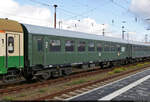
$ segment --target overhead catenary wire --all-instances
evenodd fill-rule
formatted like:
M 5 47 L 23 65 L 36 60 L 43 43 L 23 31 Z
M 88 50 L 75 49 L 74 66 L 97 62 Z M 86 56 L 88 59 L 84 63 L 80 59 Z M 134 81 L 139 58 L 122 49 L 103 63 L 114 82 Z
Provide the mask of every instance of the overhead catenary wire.
M 89 8 L 89 5 L 88 4 L 84 4 L 76 0 L 72 0 L 73 2 L 77 2 L 75 3 L 83 7 L 88 8 Z
M 59 9 L 71 15 L 75 15 L 71 17 L 67 17 L 69 18 L 72 19 L 70 18 L 83 17 L 87 15 L 87 13 L 89 14 L 90 11 L 91 12 L 92 12 L 97 8 L 93 8 L 86 12 L 79 14 L 74 13 L 68 10 L 65 10 L 64 8 L 60 8 L 59 6 Z M 28 0 L 30 1 L 41 5 L 49 7 L 53 7 L 54 6 L 47 3 L 42 2 L 37 0 Z M 128 9 L 121 5 L 115 2 L 115 0 L 110 0 L 111 2 L 115 4 L 115 5 L 120 7 L 121 8 L 126 10 L 126 11 L 131 13 L 132 14 L 134 13 L 132 12 Z M 79 3 L 81 5 L 85 6 L 86 7 L 90 7 L 87 5 Z M 130 2 L 126 0 L 125 0 L 124 1 L 128 3 Z M 136 16 L 137 18 L 137 15 L 134 14 L 134 18 Z M 76 0 L 76 2 L 77 2 L 77 1 Z
M 73 12 L 67 9 L 65 9 L 60 7 L 57 9 L 65 13 L 62 14 L 65 14 L 69 16 L 72 16 L 67 18 L 68 19 L 78 18 L 81 17 L 79 18 L 83 17 L 87 17 L 85 16 L 89 15 L 89 13 L 93 12 L 98 8 L 92 8 L 87 11 L 88 12 L 83 12 L 79 14 Z M 131 11 L 129 8 L 125 7 L 126 6 L 118 3 L 114 0 L 108 0 L 110 1 L 115 5 L 120 8 L 123 9 L 129 13 L 133 15 L 131 16 L 134 16 L 135 22 L 138 22 L 141 18 L 142 22 L 144 20 L 138 15 Z M 39 1 L 37 2 L 37 0 L 29 0 L 32 1 L 38 3 L 44 6 L 51 6 L 53 5 L 49 5 L 46 3 L 42 4 L 44 3 L 40 1 L 39 3 Z M 86 4 L 77 3 L 82 6 L 83 5 L 85 7 L 90 8 L 89 5 L 84 5 Z M 129 4 L 131 3 L 127 0 L 122 1 L 127 4 Z
M 128 8 L 125 7 L 121 5 L 116 2 L 114 1 L 116 0 L 110 0 L 112 3 L 122 9 L 123 9 L 129 13 L 134 17 L 135 21 L 136 22 L 137 22 L 137 18 L 143 21 L 145 20 L 138 15 L 133 12 Z M 125 1 L 129 3 L 127 0 Z
M 66 18 L 68 19 L 71 19 L 80 17 L 84 17 L 90 13 L 96 10 L 98 10 L 96 9 L 100 6 L 93 8 L 85 12 L 83 12 L 77 15 L 70 17 Z M 107 3 L 103 4 L 99 7 L 102 7 L 109 4 L 111 2 L 109 2 Z M 115 28 L 114 25 L 113 27 Z M 113 14 L 114 14 L 114 13 L 113 12 Z M 102 13 L 102 15 L 103 15 L 103 14 Z
M 92 8 L 85 12 L 83 12 L 79 14 L 73 12 L 67 9 L 65 9 L 60 7 L 57 9 L 62 11 L 65 12 L 66 16 L 68 13 L 68 17 L 70 14 L 71 17 L 66 18 L 69 19 L 75 18 L 79 17 L 77 18 L 81 17 L 85 17 L 85 16 L 89 15 L 89 13 L 93 12 L 98 8 L 94 7 L 96 8 Z M 53 7 L 54 6 L 50 4 L 39 0 L 27 0 L 38 4 L 49 7 Z M 132 14 L 133 14 L 129 9 L 121 5 L 116 2 L 114 1 L 116 0 L 108 0 L 110 1 L 117 6 L 123 9 L 124 9 Z M 78 4 L 80 5 L 84 5 L 82 6 L 90 8 L 89 5 L 84 4 L 80 3 Z M 124 1 L 129 3 L 129 1 L 127 0 Z M 100 7 L 103 6 L 102 4 Z M 107 2 L 106 5 L 108 4 Z M 134 15 L 135 17 L 135 14 Z
M 142 23 L 146 23 L 145 22 L 147 23 L 145 18 L 143 18 L 139 15 L 132 11 L 131 9 L 127 8 L 126 8 L 115 2 L 115 0 L 110 0 L 113 4 L 125 10 L 129 13 L 134 17 L 134 21 L 137 23 L 141 23 L 138 21 L 142 21 Z M 126 0 L 126 2 L 130 2 L 128 1 Z
M 58 9 L 67 13 L 71 15 L 77 15 L 77 14 L 70 11 L 62 8 L 60 6 Z
M 58 9 L 70 15 L 70 16 L 73 15 L 72 17 L 68 17 L 67 19 L 71 19 L 79 17 L 84 17 L 90 13 L 91 12 L 92 12 L 98 8 L 96 7 L 91 9 L 86 12 L 83 12 L 80 14 L 73 13 L 73 12 L 60 7 Z M 132 12 L 127 8 L 115 2 L 115 0 L 109 0 L 117 6 L 127 11 L 128 12 L 129 12 L 133 15 L 134 15 L 134 16 L 137 20 L 137 16 L 138 15 L 133 14 L 133 12 Z M 30 0 L 30 1 L 41 4 L 42 5 L 47 6 L 51 6 L 52 8 L 52 5 L 48 5 L 47 3 L 40 2 L 36 0 Z M 78 3 L 79 4 L 89 8 L 89 6 L 84 4 Z M 126 3 L 129 3 L 129 1 L 125 0 Z M 76 0 L 76 2 L 77 2 L 77 1 Z
M 51 5 L 50 5 L 47 3 L 40 2 L 36 0 L 28 0 L 30 1 L 44 6 L 51 7 L 53 8 L 53 4 Z M 67 13 L 71 15 L 78 15 L 70 11 L 60 7 L 60 5 L 58 9 Z
M 69 17 L 66 19 L 70 19 L 78 17 L 83 17 L 87 15 L 97 9 L 97 7 L 91 9 L 85 12 L 83 12 L 79 14 L 73 12 L 68 10 L 61 7 L 59 7 L 58 10 L 60 10 L 68 14 L 70 14 L 70 16 L 73 15 L 71 16 L 73 17 Z M 41 5 L 49 7 L 47 6 L 52 7 L 54 6 L 52 5 L 47 4 L 49 3 L 44 3 L 40 1 L 34 0 L 28 0 L 30 1 Z M 89 7 L 88 5 L 84 5 L 84 6 Z M 80 5 L 82 5 L 81 2 Z M 101 8 L 103 6 L 102 4 Z M 99 7 L 99 6 L 98 5 L 98 7 Z
M 90 9 L 84 12 L 81 12 L 81 13 L 71 17 L 65 18 L 67 19 L 71 19 L 76 18 L 79 17 L 77 18 L 82 17 L 86 17 L 86 16 L 90 14 L 88 13 L 95 12 L 93 11 L 97 10 L 98 7 L 102 7 L 104 7 L 104 6 L 109 4 L 110 2 L 103 4 L 97 6 L 97 7 L 91 8 L 89 6 Z M 103 15 L 102 12 L 101 14 Z
M 30 1 L 44 6 L 53 7 L 53 5 L 50 5 L 46 3 L 40 1 L 34 0 L 28 0 Z
M 66 18 L 69 19 L 73 19 L 79 17 L 77 18 L 82 17 L 84 17 L 88 15 L 89 15 L 89 13 L 93 12 L 100 6 L 93 8 L 92 8 L 89 10 L 85 12 L 83 12 L 79 14 L 73 12 L 66 9 L 60 7 L 58 8 L 57 9 L 62 11 L 66 13 L 67 13 L 68 17 L 70 14 L 71 17 Z M 28 0 L 30 1 L 41 5 L 49 7 L 53 7 L 53 5 L 49 5 L 48 3 L 40 2 L 42 1 L 32 0 Z M 89 6 L 88 5 L 84 5 L 85 6 L 89 8 Z M 101 7 L 103 6 L 105 5 L 101 5 Z M 82 5 L 81 3 L 78 4 Z M 107 6 L 107 3 L 106 4 Z

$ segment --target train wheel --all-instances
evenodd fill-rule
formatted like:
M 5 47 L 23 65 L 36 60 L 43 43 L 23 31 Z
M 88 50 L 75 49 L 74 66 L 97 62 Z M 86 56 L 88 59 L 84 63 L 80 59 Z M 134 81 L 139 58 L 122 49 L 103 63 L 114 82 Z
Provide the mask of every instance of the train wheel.
M 49 72 L 45 72 L 42 76 L 43 79 L 46 80 L 50 78 L 51 74 Z

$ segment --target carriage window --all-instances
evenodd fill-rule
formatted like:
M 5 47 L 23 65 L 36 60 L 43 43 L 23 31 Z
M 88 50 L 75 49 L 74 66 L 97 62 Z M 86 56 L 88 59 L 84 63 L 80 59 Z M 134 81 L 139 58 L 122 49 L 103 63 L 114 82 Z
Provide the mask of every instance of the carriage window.
M 97 45 L 97 51 L 101 52 L 102 50 L 102 46 L 99 42 Z
M 88 51 L 95 51 L 95 47 L 94 42 L 89 42 L 88 47 Z
M 135 51 L 135 46 L 132 46 L 132 50 Z
M 115 46 L 111 46 L 111 51 L 115 51 Z
M 139 46 L 139 52 L 141 50 L 141 46 Z
M 10 53 L 14 53 L 14 38 L 12 37 L 8 37 L 8 52 Z
M 134 50 L 135 48 L 135 52 L 137 50 L 137 46 L 135 46 Z
M 133 46 L 133 51 L 138 51 L 137 48 L 137 46 Z
M 85 51 L 85 42 L 81 41 L 78 43 L 78 51 L 81 52 Z
M 61 49 L 61 47 L 60 40 L 50 40 L 49 52 L 50 51 L 55 52 L 56 51 L 60 51 Z
M 110 49 L 109 45 L 105 45 L 104 47 L 104 51 L 110 51 Z
M 74 41 L 71 41 L 69 40 L 65 42 L 65 51 L 74 51 Z
M 42 51 L 43 51 L 43 43 L 42 39 L 38 39 L 37 42 L 37 48 L 39 52 Z

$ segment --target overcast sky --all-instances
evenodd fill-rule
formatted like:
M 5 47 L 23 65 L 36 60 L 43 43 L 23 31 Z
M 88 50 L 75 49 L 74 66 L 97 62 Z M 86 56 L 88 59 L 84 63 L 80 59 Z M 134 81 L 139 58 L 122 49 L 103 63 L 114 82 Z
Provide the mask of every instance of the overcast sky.
M 19 22 L 43 26 L 52 27 L 53 27 L 53 16 L 54 10 L 53 5 L 56 4 L 58 5 L 57 10 L 57 23 L 60 21 L 61 23 L 61 28 L 64 29 L 77 31 L 90 33 L 93 34 L 97 34 L 102 35 L 102 29 L 105 28 L 105 35 L 108 36 L 114 37 L 121 38 L 121 31 L 122 31 L 121 27 L 125 25 L 125 37 L 127 40 L 127 34 L 129 34 L 129 38 L 130 40 L 139 41 L 144 41 L 145 37 L 145 34 L 149 34 L 150 37 L 150 31 L 146 30 L 149 25 L 149 21 L 143 20 L 145 19 L 149 19 L 150 17 L 150 0 L 0 0 L 1 1 L 0 6 L 0 18 L 7 18 L 19 21 Z M 59 28 L 58 24 L 57 24 L 57 28 Z

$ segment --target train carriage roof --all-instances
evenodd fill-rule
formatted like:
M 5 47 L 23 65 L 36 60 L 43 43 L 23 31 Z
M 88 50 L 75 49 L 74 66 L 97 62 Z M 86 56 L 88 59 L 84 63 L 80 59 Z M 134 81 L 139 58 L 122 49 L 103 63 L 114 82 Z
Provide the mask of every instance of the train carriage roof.
M 22 33 L 23 31 L 21 24 L 15 21 L 6 19 L 1 19 L 0 17 L 0 30 L 5 31 L 13 32 L 17 32 Z
M 142 42 L 129 41 L 116 38 L 109 37 L 105 37 L 101 35 L 91 34 L 79 32 L 64 30 L 57 29 L 45 27 L 32 25 L 27 24 L 23 24 L 26 28 L 28 30 L 29 34 L 33 34 L 46 35 L 62 36 L 63 37 L 79 38 L 84 39 L 97 40 L 108 41 L 127 44 L 141 45 L 150 46 L 150 44 L 140 43 Z

